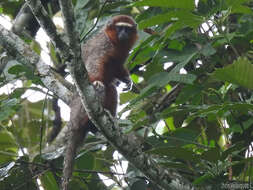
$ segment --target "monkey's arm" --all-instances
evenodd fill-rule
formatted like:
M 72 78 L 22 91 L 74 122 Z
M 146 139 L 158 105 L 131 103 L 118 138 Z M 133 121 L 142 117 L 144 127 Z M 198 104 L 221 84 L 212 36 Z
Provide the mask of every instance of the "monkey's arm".
M 117 70 L 116 75 L 117 79 L 122 82 L 125 83 L 126 87 L 122 89 L 124 90 L 122 91 L 126 91 L 131 90 L 132 86 L 132 84 L 133 84 L 128 71 L 122 64 Z

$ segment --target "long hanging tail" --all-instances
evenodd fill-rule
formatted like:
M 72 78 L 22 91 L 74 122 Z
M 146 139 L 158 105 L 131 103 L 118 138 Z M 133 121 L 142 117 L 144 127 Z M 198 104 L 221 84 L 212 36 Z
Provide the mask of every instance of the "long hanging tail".
M 68 124 L 69 132 L 68 143 L 67 143 L 65 155 L 64 160 L 64 164 L 62 182 L 62 190 L 68 190 L 69 179 L 70 180 L 71 179 L 74 165 L 74 161 L 77 151 L 78 148 L 81 144 L 85 138 L 90 129 L 89 125 L 90 123 L 88 117 L 83 108 L 79 97 L 76 97 L 73 101 L 71 105 L 71 109 L 69 125 Z

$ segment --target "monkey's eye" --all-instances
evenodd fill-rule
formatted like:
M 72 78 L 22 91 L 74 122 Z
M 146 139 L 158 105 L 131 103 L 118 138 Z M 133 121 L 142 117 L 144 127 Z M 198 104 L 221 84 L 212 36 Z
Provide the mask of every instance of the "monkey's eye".
M 123 26 L 116 26 L 116 31 L 119 32 L 123 31 L 128 32 L 133 32 L 134 30 L 134 28 L 133 27 Z

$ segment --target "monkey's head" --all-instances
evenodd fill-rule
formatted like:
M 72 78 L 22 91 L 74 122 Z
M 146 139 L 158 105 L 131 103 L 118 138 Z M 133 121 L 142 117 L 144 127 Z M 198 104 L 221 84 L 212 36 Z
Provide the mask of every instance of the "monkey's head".
M 114 45 L 119 46 L 127 46 L 130 48 L 131 48 L 137 39 L 137 25 L 133 19 L 132 17 L 125 15 L 117 15 L 119 16 L 115 16 L 107 23 L 106 28 L 105 30 L 107 35 L 113 43 Z

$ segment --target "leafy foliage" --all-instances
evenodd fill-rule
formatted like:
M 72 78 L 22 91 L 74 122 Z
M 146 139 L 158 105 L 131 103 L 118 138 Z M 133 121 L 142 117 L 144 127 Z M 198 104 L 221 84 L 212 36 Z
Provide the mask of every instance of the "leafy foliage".
M 126 64 L 130 71 L 134 86 L 132 91 L 120 94 L 120 103 L 122 107 L 119 113 L 119 124 L 125 133 L 134 133 L 139 136 L 143 144 L 143 148 L 148 154 L 156 156 L 157 162 L 161 167 L 172 168 L 177 171 L 198 189 L 204 189 L 208 186 L 213 189 L 219 189 L 223 184 L 233 180 L 247 183 L 252 180 L 253 173 L 252 164 L 253 106 L 253 68 L 252 64 L 253 56 L 252 44 L 253 34 L 253 2 L 249 0 L 201 0 L 197 3 L 193 0 L 141 0 L 111 1 L 104 5 L 102 0 L 76 0 L 75 5 L 75 14 L 77 21 L 77 29 L 86 40 L 91 35 L 111 16 L 117 14 L 128 14 L 133 16 L 138 23 L 139 31 L 139 40 L 130 55 Z M 40 145 L 46 146 L 46 137 L 53 126 L 52 95 L 46 92 L 36 72 L 23 65 L 17 64 L 5 69 L 0 79 L 2 89 L 18 81 L 22 83 L 21 87 L 15 85 L 6 93 L 0 94 L 0 189 L 35 189 L 38 178 L 45 190 L 58 190 L 63 160 L 61 148 L 51 153 L 40 155 Z M 115 148 L 110 146 L 101 138 L 89 135 L 85 146 L 76 158 L 74 176 L 70 186 L 74 189 L 118 189 L 122 186 L 132 190 L 138 189 L 142 190 L 157 189 L 154 184 L 147 181 L 146 177 L 130 165 L 122 176 L 121 168 L 125 160 L 122 156 L 117 156 Z M 0 4 L 0 13 L 9 16 L 12 20 L 20 8 L 20 1 L 8 0 Z M 25 95 L 29 90 L 44 92 L 46 99 L 35 102 L 30 102 Z M 56 52 L 52 44 L 48 44 L 53 64 L 58 62 Z M 26 40 L 40 55 L 41 49 L 34 40 Z M 98 172 L 112 180 L 111 186 L 105 184 Z M 88 33 L 98 18 L 98 24 L 93 31 Z M 114 174 L 112 168 L 116 169 Z

